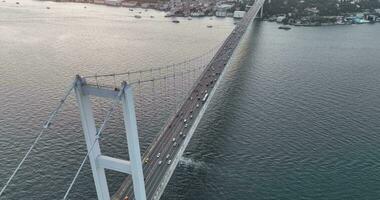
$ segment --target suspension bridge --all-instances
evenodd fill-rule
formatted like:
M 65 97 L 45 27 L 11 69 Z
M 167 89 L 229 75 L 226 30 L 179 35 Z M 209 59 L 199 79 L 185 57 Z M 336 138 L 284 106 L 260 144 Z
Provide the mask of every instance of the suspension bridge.
M 229 60 L 247 29 L 262 7 L 266 0 L 256 0 L 223 43 L 200 56 L 183 62 L 163 67 L 145 70 L 106 74 L 96 74 L 92 76 L 81 76 L 77 75 L 73 83 L 68 89 L 56 108 L 49 116 L 45 122 L 42 129 L 27 152 L 0 191 L 0 198 L 45 131 L 50 128 L 55 117 L 61 110 L 69 95 L 74 91 L 79 107 L 81 121 L 87 148 L 87 153 L 81 163 L 65 194 L 61 199 L 68 199 L 71 190 L 86 161 L 89 160 L 93 176 L 98 199 L 105 200 L 131 200 L 160 199 L 178 163 L 190 141 L 215 92 L 215 91 L 224 75 Z M 157 101 L 162 100 L 165 105 L 165 98 L 158 94 L 156 87 L 164 85 L 166 94 L 173 94 L 175 102 L 169 102 L 173 107 L 173 112 L 142 157 L 139 142 L 137 120 L 135 106 L 143 100 L 147 101 L 143 94 L 143 89 L 148 83 L 153 97 L 150 101 Z M 100 144 L 100 139 L 112 114 L 121 102 L 128 147 L 129 160 L 125 160 L 102 155 Z M 110 108 L 107 112 L 104 119 L 100 125 L 96 125 L 92 108 L 90 97 L 109 99 L 113 102 Z M 110 195 L 104 169 L 108 169 L 128 174 L 115 194 Z M 134 91 L 140 91 L 138 95 L 134 95 Z

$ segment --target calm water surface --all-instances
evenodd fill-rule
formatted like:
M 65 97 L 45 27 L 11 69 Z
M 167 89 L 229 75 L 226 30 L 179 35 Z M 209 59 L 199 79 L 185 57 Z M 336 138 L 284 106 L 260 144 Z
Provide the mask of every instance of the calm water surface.
M 166 190 L 162 199 L 248 199 L 380 199 L 380 194 L 380 105 L 380 41 L 377 36 L 380 31 L 380 25 L 343 26 L 308 28 L 294 28 L 289 31 L 277 30 L 278 25 L 270 23 L 255 23 L 245 37 L 230 64 L 227 74 L 198 130 L 189 146 L 181 163 L 177 168 Z M 23 1 L 18 7 L 13 0 L 0 4 L 0 187 L 5 182 L 38 132 L 42 122 L 56 104 L 75 74 L 89 74 L 141 69 L 146 69 L 184 60 L 198 55 L 219 44 L 233 28 L 233 19 L 195 19 L 175 24 L 164 18 L 164 13 L 139 10 L 131 12 L 127 9 L 81 4 Z M 51 130 L 46 133 L 1 199 L 61 199 L 86 151 L 75 100 L 72 96 Z M 162 106 L 152 112 L 159 104 L 151 102 L 138 106 L 140 131 L 142 148 L 146 149 L 168 115 L 169 109 Z M 120 113 L 115 115 L 101 141 L 105 154 L 126 158 L 126 147 Z M 90 170 L 88 163 L 80 176 L 71 194 L 70 199 L 96 199 Z M 107 172 L 110 191 L 115 191 L 124 177 L 121 173 Z M 109 102 L 95 101 L 97 120 L 102 120 Z M 141 20 L 134 18 L 137 11 L 143 11 Z M 212 30 L 205 27 L 209 24 L 213 24 Z

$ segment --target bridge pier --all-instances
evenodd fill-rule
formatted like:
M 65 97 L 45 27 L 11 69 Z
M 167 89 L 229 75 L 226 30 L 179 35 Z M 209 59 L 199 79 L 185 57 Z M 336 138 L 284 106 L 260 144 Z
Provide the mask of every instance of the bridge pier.
M 89 157 L 91 167 L 96 189 L 98 200 L 110 200 L 110 196 L 105 173 L 105 169 L 109 169 L 120 172 L 130 174 L 132 175 L 134 193 L 135 193 L 136 200 L 146 200 L 146 196 L 144 180 L 138 135 L 132 87 L 128 86 L 125 82 L 121 85 L 120 91 L 109 89 L 100 88 L 95 86 L 88 85 L 85 80 L 79 76 L 76 77 L 75 91 L 80 111 L 81 120 Z M 94 120 L 90 97 L 92 96 L 111 99 L 114 101 L 121 101 L 123 110 L 124 121 L 128 146 L 128 150 L 130 161 L 123 160 L 102 155 L 99 143 L 99 138 L 100 136 Z

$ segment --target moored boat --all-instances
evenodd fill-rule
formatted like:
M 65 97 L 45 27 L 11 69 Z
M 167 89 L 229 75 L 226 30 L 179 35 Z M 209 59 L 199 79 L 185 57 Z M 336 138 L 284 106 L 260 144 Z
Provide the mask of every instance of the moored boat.
M 283 25 L 285 26 L 280 26 L 279 29 L 288 30 L 292 29 L 291 28 L 290 26 L 287 26 Z

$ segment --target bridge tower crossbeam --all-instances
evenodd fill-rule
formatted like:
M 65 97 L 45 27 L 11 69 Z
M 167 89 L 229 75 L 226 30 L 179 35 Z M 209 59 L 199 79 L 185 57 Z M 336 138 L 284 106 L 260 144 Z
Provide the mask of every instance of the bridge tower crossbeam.
M 77 76 L 75 85 L 74 87 L 80 111 L 81 120 L 88 152 L 89 152 L 89 158 L 97 194 L 98 200 L 110 200 L 110 196 L 105 173 L 105 169 L 108 169 L 132 175 L 133 187 L 136 199 L 139 200 L 146 200 L 146 196 L 140 151 L 134 102 L 132 87 L 128 85 L 124 82 L 120 88 L 121 91 L 114 89 L 107 89 L 89 85 L 84 78 Z M 99 143 L 99 137 L 94 118 L 90 98 L 91 96 L 121 101 L 128 145 L 129 161 L 102 155 Z

